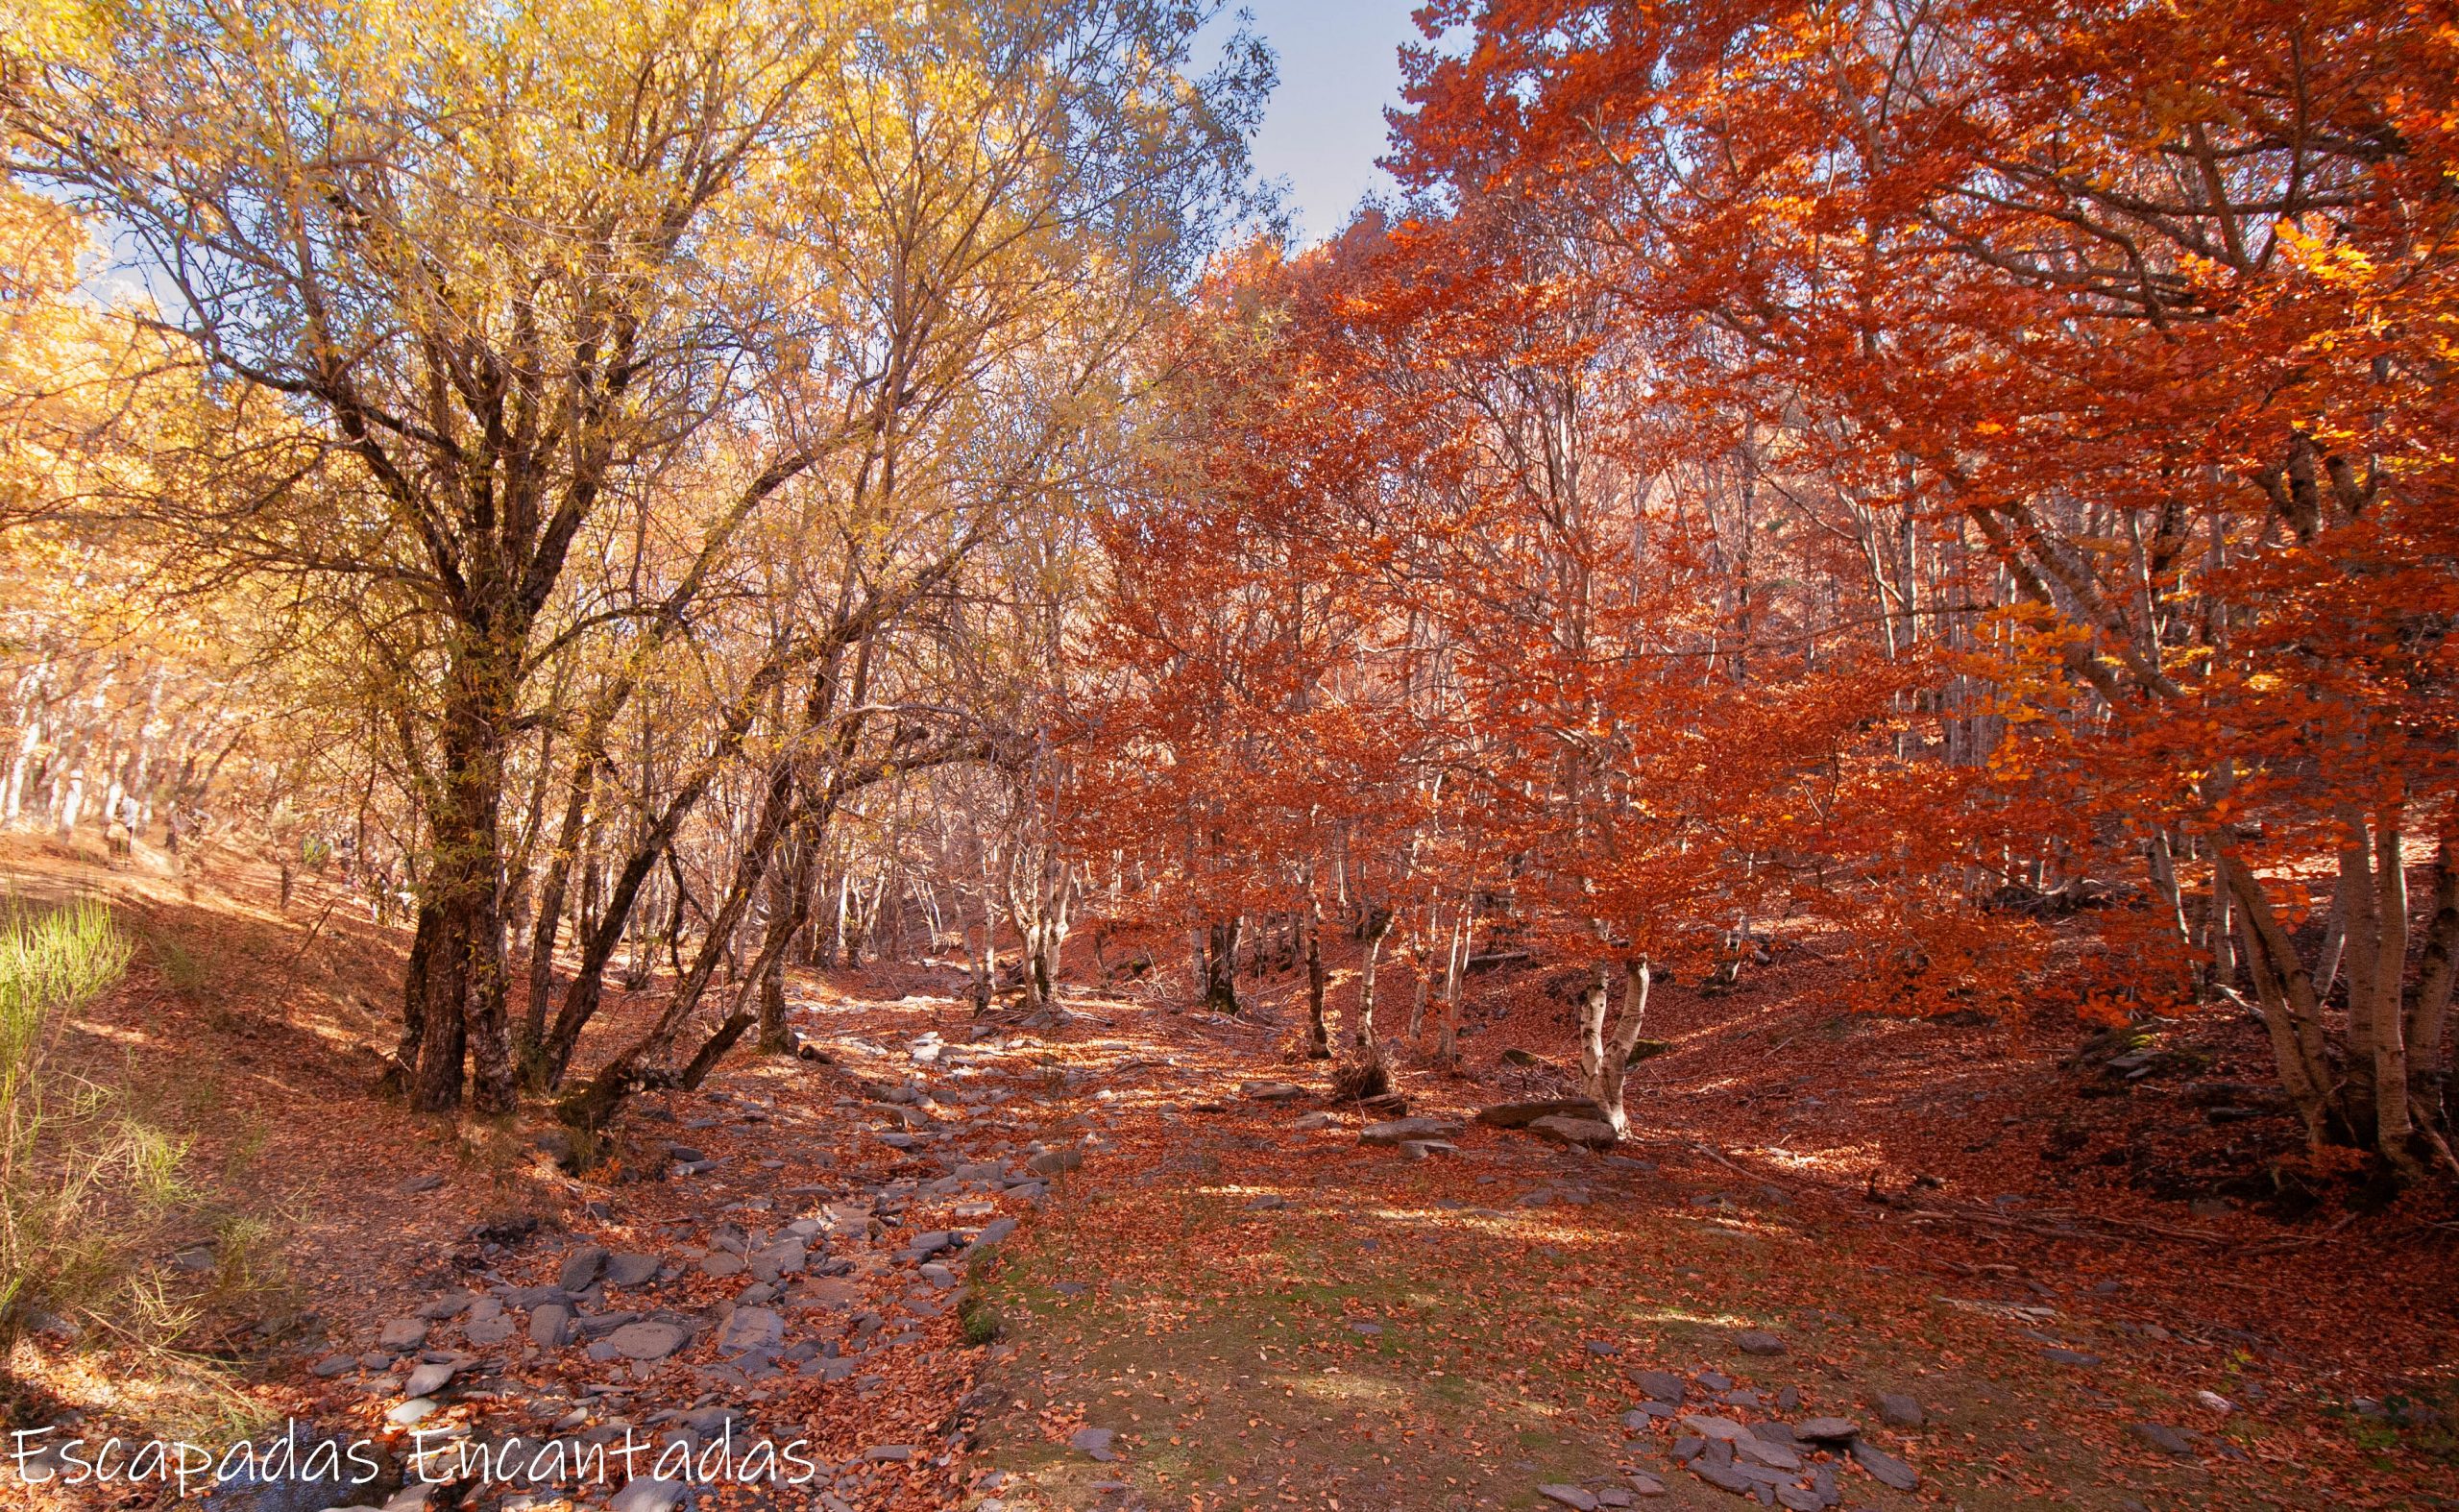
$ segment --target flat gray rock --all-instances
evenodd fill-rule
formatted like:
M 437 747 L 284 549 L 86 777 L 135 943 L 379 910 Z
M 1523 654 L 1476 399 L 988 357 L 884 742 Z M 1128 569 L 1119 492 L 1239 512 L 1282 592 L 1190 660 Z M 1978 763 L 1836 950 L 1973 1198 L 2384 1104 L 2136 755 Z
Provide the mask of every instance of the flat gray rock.
M 416 1349 L 425 1341 L 428 1324 L 416 1318 L 397 1318 L 384 1325 L 377 1336 L 378 1346 L 398 1352 Z
M 463 1325 L 463 1336 L 470 1344 L 490 1347 L 503 1343 L 511 1338 L 517 1328 L 516 1319 L 506 1314 L 499 1312 L 491 1317 L 474 1320 Z
M 567 1256 L 558 1271 L 557 1285 L 564 1291 L 577 1294 L 596 1281 L 610 1254 L 603 1246 L 589 1244 L 575 1249 Z
M 1595 1495 L 1578 1486 L 1564 1484 L 1540 1484 L 1535 1488 L 1541 1497 L 1565 1506 L 1574 1508 L 1576 1512 L 1596 1512 L 1601 1503 Z
M 1088 1427 L 1078 1430 L 1069 1441 L 1072 1447 L 1099 1462 L 1110 1462 L 1118 1458 L 1111 1447 L 1115 1435 L 1111 1429 Z
M 682 1500 L 688 1488 L 685 1482 L 644 1476 L 632 1479 L 607 1503 L 607 1512 L 670 1512 Z
M 1412 1117 L 1371 1124 L 1360 1131 L 1360 1144 L 1392 1147 L 1414 1140 L 1448 1139 L 1460 1133 L 1462 1126 L 1454 1122 L 1431 1117 Z
M 1720 1416 L 1701 1414 L 1686 1414 L 1680 1420 L 1681 1426 L 1705 1440 L 1729 1442 L 1751 1436 L 1748 1429 L 1741 1424 Z
M 661 1267 L 659 1256 L 644 1254 L 617 1254 L 607 1256 L 603 1277 L 608 1285 L 628 1289 L 642 1286 L 655 1278 Z
M 1858 1438 L 1850 1444 L 1851 1457 L 1875 1478 L 1897 1490 L 1911 1491 L 1919 1485 L 1919 1475 L 1907 1462 Z
M 540 1348 L 550 1350 L 560 1348 L 570 1337 L 572 1314 L 570 1309 L 561 1304 L 549 1304 L 532 1310 L 529 1324 L 529 1336 Z
M 1652 1401 L 1679 1404 L 1687 1394 L 1687 1382 L 1680 1377 L 1667 1371 L 1648 1369 L 1635 1369 L 1626 1373 L 1626 1378 Z
M 1814 1442 L 1825 1443 L 1841 1442 L 1857 1437 L 1859 1426 L 1850 1420 L 1832 1416 L 1822 1416 L 1806 1419 L 1792 1427 L 1797 1438 Z
M 738 1306 L 729 1318 L 718 1341 L 718 1352 L 721 1357 L 733 1357 L 755 1352 L 772 1350 L 783 1341 L 784 1320 L 775 1312 L 763 1307 Z
M 1598 1150 L 1610 1149 L 1619 1140 L 1611 1125 L 1601 1121 L 1556 1114 L 1538 1118 L 1525 1125 L 1528 1132 L 1567 1145 Z
M 681 1349 L 687 1337 L 683 1329 L 672 1325 L 653 1322 L 638 1322 L 620 1327 L 603 1341 L 617 1353 L 625 1358 L 647 1361 L 663 1359 Z
M 1735 1347 L 1744 1353 L 1756 1356 L 1772 1356 L 1787 1353 L 1787 1345 L 1779 1336 L 1764 1330 L 1741 1330 L 1734 1336 Z
M 1731 1441 L 1739 1457 L 1751 1460 L 1773 1469 L 1798 1472 L 1805 1464 L 1797 1451 L 1773 1441 L 1762 1438 L 1754 1433 Z
M 1875 1400 L 1882 1421 L 1891 1427 L 1919 1427 L 1926 1424 L 1926 1411 L 1916 1400 L 1907 1395 L 1881 1392 Z
M 727 1251 L 720 1250 L 712 1252 L 701 1260 L 700 1268 L 705 1275 L 715 1279 L 725 1279 L 742 1274 L 747 1269 L 747 1262 L 740 1256 Z
M 402 1395 L 407 1398 L 428 1397 L 442 1390 L 452 1378 L 458 1369 L 457 1362 L 423 1363 L 407 1378 L 402 1389 Z
M 2164 1452 L 2179 1458 L 2193 1458 L 2195 1453 L 2192 1443 L 2179 1430 L 2166 1425 L 2153 1422 L 2140 1422 L 2131 1426 L 2130 1432 Z

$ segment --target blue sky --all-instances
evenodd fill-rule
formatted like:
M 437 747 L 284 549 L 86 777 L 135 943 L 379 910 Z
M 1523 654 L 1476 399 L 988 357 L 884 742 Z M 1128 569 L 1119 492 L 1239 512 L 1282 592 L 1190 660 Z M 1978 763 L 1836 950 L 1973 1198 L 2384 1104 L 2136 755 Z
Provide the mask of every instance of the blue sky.
M 1303 240 L 1318 240 L 1339 230 L 1359 198 L 1371 189 L 1390 190 L 1391 181 L 1373 163 L 1385 150 L 1384 107 L 1400 104 L 1399 47 L 1420 39 L 1409 15 L 1420 0 L 1235 0 L 1230 9 L 1252 11 L 1254 29 L 1270 43 L 1278 59 L 1279 79 L 1253 151 L 1257 172 L 1264 180 L 1285 179 L 1292 220 Z M 1226 16 L 1214 25 L 1226 32 L 1230 22 Z

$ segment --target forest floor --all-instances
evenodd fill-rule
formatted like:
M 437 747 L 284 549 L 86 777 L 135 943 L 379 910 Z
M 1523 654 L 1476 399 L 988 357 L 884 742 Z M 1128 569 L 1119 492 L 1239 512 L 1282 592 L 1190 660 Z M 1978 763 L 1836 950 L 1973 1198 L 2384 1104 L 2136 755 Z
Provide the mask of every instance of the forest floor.
M 11 842 L 0 867 L 20 895 L 108 894 L 141 943 L 129 982 L 75 1023 L 65 1053 L 185 1144 L 192 1201 L 152 1259 L 170 1305 L 196 1309 L 183 1351 L 137 1347 L 101 1319 L 61 1320 L 8 1360 L 12 1427 L 210 1440 L 282 1423 L 384 1446 L 396 1474 L 417 1447 L 488 1449 L 488 1468 L 588 1466 L 579 1483 L 467 1482 L 425 1494 L 433 1507 L 810 1508 L 1449 1508 L 1744 1505 L 2005 1508 L 2459 1507 L 2451 1214 L 2419 1196 L 2380 1209 L 2262 1176 L 2286 1136 L 2244 1025 L 2191 1020 L 2078 1058 L 2079 1030 L 1838 1016 L 1812 959 L 1784 956 L 1722 998 L 1666 992 L 1650 1025 L 1672 1048 L 1634 1070 L 1634 1138 L 1608 1157 L 1471 1122 L 1479 1105 L 1560 1091 L 1569 1020 L 1537 969 L 1476 977 L 1464 1072 L 1403 1071 L 1409 1112 L 1463 1126 L 1426 1158 L 1360 1140 L 1369 1119 L 1322 1100 L 1323 1064 L 1301 1060 L 1290 979 L 1268 979 L 1246 1017 L 1181 1012 L 1158 993 L 1069 989 L 1058 1023 L 972 1020 L 950 970 L 914 965 L 796 977 L 796 1025 L 818 1059 L 730 1058 L 700 1091 L 644 1094 L 585 1177 L 566 1172 L 542 1111 L 507 1120 L 417 1118 L 373 1094 L 403 939 L 339 895 L 303 882 L 285 907 L 264 867 L 110 871 L 57 847 Z M 422 1500 L 385 1485 L 219 1491 L 215 1512 L 296 1512 Z M 82 1508 L 161 1505 L 161 1483 L 22 1487 L 0 1466 L 0 1498 Z M 678 1443 L 718 1471 L 695 1487 L 659 1475 Z M 594 1054 L 654 1005 L 654 988 L 615 1006 Z M 758 1481 L 764 1444 L 790 1483 Z

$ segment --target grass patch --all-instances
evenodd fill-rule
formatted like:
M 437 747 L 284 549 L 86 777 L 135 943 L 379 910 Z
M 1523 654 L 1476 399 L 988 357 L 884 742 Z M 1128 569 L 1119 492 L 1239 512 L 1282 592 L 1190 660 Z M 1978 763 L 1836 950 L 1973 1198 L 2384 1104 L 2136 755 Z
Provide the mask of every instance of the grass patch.
M 90 900 L 51 907 L 11 901 L 0 902 L 0 1349 L 37 1316 L 75 1312 L 109 1321 L 110 1328 L 176 1331 L 182 1315 L 144 1276 L 134 1257 L 188 1194 L 182 1179 L 184 1145 L 123 1110 L 112 1090 L 62 1063 L 57 1052 L 65 1025 L 123 977 L 133 954 L 130 940 L 107 908 Z

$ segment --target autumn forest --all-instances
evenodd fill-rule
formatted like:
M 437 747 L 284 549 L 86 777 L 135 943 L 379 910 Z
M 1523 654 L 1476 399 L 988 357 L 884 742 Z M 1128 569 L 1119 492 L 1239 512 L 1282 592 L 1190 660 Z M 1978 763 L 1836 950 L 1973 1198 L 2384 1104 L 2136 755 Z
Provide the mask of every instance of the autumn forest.
M 1426 0 L 1401 56 L 1379 190 L 1310 240 L 1252 157 L 1278 64 L 1257 23 L 1195 0 L 6 0 L 0 90 L 0 1323 L 1 1502 L 226 1512 L 1189 1507 L 2430 1507 L 2459 1504 L 2452 1002 L 2459 906 L 2459 12 L 2439 0 Z

